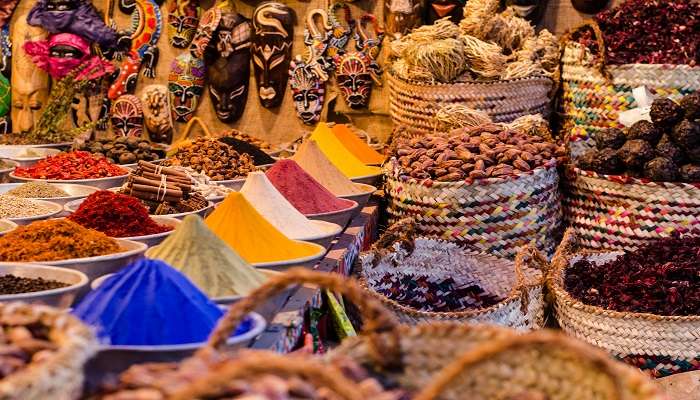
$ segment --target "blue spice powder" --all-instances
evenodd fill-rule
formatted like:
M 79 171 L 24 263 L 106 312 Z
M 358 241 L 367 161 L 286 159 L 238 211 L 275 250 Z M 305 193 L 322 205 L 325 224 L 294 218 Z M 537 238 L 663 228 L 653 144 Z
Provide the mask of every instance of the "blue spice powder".
M 168 345 L 204 342 L 224 312 L 181 273 L 162 261 L 143 258 L 131 264 L 107 280 L 97 289 L 89 293 L 72 312 L 76 316 L 86 323 L 96 328 L 98 337 L 103 344 L 120 345 Z M 248 319 L 235 330 L 237 335 L 250 329 L 251 321 Z

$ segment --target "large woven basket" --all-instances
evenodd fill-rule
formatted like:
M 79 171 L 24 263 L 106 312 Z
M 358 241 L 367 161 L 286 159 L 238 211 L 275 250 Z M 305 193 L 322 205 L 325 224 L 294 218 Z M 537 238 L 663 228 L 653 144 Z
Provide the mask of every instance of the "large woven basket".
M 94 355 L 97 350 L 97 342 L 91 330 L 77 319 L 64 311 L 46 306 L 20 303 L 0 303 L 0 321 L 1 325 L 13 326 L 39 323 L 49 329 L 48 337 L 56 349 L 53 354 L 41 360 L 31 360 L 23 369 L 4 377 L 0 382 L 0 399 L 46 399 L 67 400 L 79 398 L 82 391 L 84 378 L 83 367 L 86 361 Z
M 356 264 L 357 274 L 361 285 L 370 293 L 378 298 L 386 308 L 395 314 L 400 322 L 410 324 L 443 320 L 459 322 L 484 323 L 510 327 L 520 331 L 526 331 L 543 328 L 544 322 L 543 267 L 549 264 L 531 245 L 523 248 L 518 254 L 514 262 L 464 248 L 456 244 L 428 238 L 416 238 L 407 243 L 397 242 L 388 249 L 373 248 L 362 254 Z M 486 296 L 494 295 L 501 300 L 485 308 L 476 302 L 472 292 L 480 288 Z M 444 304 L 453 307 L 463 307 L 472 303 L 471 307 L 456 311 L 433 311 L 436 306 Z M 395 299 L 409 296 L 410 304 L 403 304 Z
M 574 168 L 567 171 L 567 177 L 562 184 L 563 193 L 564 215 L 568 223 L 575 231 L 581 246 L 592 249 L 606 249 L 633 250 L 645 243 L 677 233 L 685 233 L 700 226 L 700 184 L 651 182 L 631 177 L 602 175 Z
M 436 114 L 444 106 L 457 104 L 485 112 L 496 122 L 510 122 L 523 115 L 541 114 L 546 118 L 550 113 L 550 100 L 549 95 L 554 83 L 549 77 L 539 76 L 509 80 L 484 82 L 428 83 L 405 80 L 396 76 L 389 69 L 388 78 L 390 115 L 395 125 L 404 126 L 411 135 L 421 135 L 433 133 L 436 127 Z
M 500 257 L 513 258 L 520 247 L 531 243 L 551 257 L 555 249 L 562 217 L 561 198 L 558 186 L 559 179 L 555 161 L 516 177 L 480 179 L 470 184 L 464 182 L 437 182 L 400 179 L 398 166 L 394 161 L 385 165 L 386 181 L 385 190 L 389 199 L 388 210 L 393 222 L 407 217 L 415 219 L 418 234 L 460 243 Z
M 700 370 L 700 316 L 663 316 L 645 313 L 619 312 L 585 304 L 572 297 L 564 288 L 564 280 L 567 268 L 580 259 L 587 259 L 598 264 L 610 261 L 623 253 L 619 252 L 577 252 L 577 238 L 573 231 L 568 230 L 552 261 L 552 270 L 547 282 L 548 286 L 554 297 L 556 317 L 562 329 L 572 336 L 604 349 L 626 362 L 646 371 L 654 377 L 660 377 L 687 371 Z

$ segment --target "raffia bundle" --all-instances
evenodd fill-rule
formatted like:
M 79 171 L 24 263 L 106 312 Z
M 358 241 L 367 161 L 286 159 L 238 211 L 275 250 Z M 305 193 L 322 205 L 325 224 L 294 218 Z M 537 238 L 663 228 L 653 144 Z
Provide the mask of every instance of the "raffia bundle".
M 459 128 L 469 128 L 493 123 L 492 119 L 485 112 L 473 109 L 460 104 L 451 104 L 441 107 L 436 114 L 438 132 L 442 132 L 446 133 Z M 510 123 L 497 124 L 503 126 L 509 130 L 525 132 L 525 133 L 542 137 L 547 140 L 552 141 L 552 137 L 548 122 L 539 114 L 521 116 Z
M 496 15 L 500 7 L 500 0 L 469 0 L 464 8 L 464 17 L 460 23 L 459 26 L 463 34 L 473 36 L 479 38 L 483 38 L 482 30 L 483 28 L 484 22 Z

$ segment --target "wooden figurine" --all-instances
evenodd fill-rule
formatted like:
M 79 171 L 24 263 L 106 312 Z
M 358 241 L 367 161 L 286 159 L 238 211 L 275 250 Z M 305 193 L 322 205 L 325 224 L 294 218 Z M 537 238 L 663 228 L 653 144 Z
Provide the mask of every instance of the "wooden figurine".
M 113 135 L 117 137 L 141 137 L 143 132 L 144 116 L 141 101 L 135 95 L 123 95 L 113 102 L 110 111 L 110 119 Z
M 437 20 L 448 16 L 452 22 L 457 23 L 463 18 L 463 10 L 467 0 L 428 0 L 425 11 L 425 23 L 428 25 L 434 24 Z
M 168 10 L 168 35 L 170 44 L 174 47 L 183 49 L 189 46 L 197 30 L 201 13 L 201 8 L 197 0 L 171 0 Z
M 408 33 L 413 29 L 422 25 L 422 7 L 421 0 L 384 0 L 384 17 L 385 29 L 392 39 L 396 39 Z
M 170 111 L 170 104 L 167 87 L 164 85 L 149 85 L 142 91 L 141 102 L 143 107 L 144 121 L 144 125 L 152 142 L 168 144 L 172 143 L 173 133 L 173 123 Z

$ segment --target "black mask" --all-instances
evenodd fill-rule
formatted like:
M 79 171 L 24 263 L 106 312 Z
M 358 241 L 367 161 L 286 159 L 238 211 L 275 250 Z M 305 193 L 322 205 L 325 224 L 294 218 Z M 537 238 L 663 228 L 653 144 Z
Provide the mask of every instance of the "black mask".
M 575 9 L 580 12 L 590 14 L 594 14 L 599 12 L 605 8 L 609 1 L 610 0 L 572 0 L 572 4 Z
M 535 24 L 539 23 L 543 16 L 546 9 L 548 0 L 504 0 L 504 5 L 508 7 L 513 7 L 517 15 L 530 21 Z

